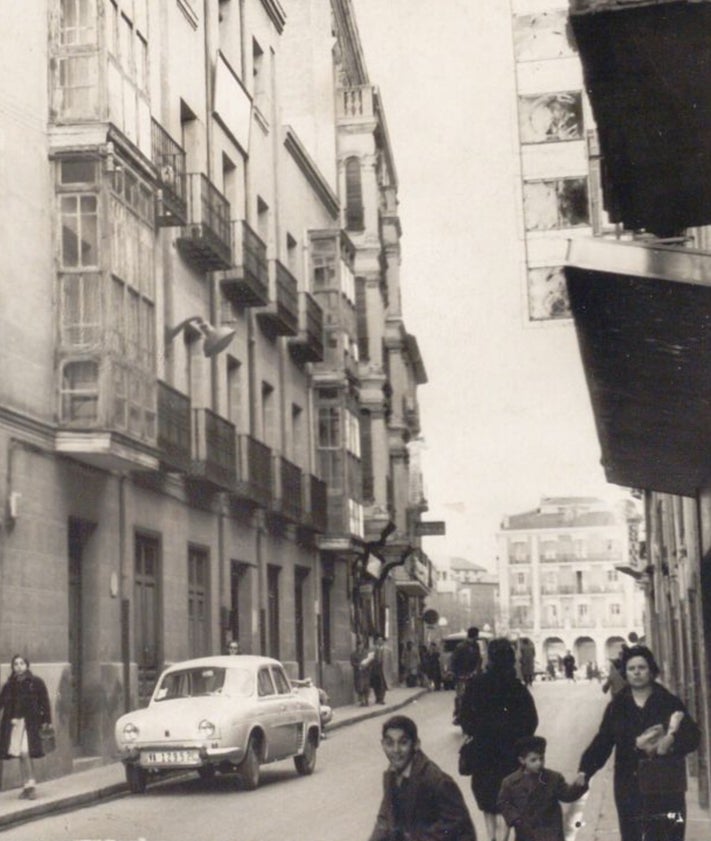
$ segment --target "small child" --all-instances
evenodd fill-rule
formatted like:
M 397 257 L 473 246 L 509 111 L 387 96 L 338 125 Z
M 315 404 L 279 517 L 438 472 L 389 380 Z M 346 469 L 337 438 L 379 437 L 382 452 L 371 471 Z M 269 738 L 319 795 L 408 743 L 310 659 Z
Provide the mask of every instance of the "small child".
M 520 768 L 503 780 L 498 797 L 498 807 L 508 826 L 516 828 L 516 841 L 565 841 L 562 814 L 560 802 L 572 802 L 580 798 L 587 788 L 577 782 L 568 785 L 560 773 L 545 768 L 546 739 L 538 736 L 521 738 L 516 744 Z

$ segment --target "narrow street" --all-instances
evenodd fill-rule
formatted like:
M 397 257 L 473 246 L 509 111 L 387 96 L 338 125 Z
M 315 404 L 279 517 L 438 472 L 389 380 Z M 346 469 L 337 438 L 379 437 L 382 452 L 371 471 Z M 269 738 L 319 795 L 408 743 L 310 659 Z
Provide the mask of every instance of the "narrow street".
M 2 833 L 6 841 L 128 841 L 195 841 L 202 838 L 217 841 L 367 841 L 380 799 L 384 759 L 379 745 L 380 729 L 385 718 L 381 716 L 333 732 L 321 745 L 316 772 L 310 777 L 298 777 L 290 761 L 263 768 L 262 781 L 255 792 L 238 792 L 231 778 L 221 778 L 210 784 L 196 780 L 167 782 L 150 790 L 145 796 L 132 796 L 19 826 Z M 534 684 L 533 691 L 541 722 L 538 732 L 549 740 L 548 764 L 571 779 L 581 751 L 597 727 L 607 700 L 598 684 L 558 682 Z M 474 803 L 468 780 L 456 774 L 457 753 L 462 737 L 458 728 L 451 726 L 452 692 L 430 693 L 401 711 L 417 720 L 424 751 L 458 780 L 473 814 L 479 841 L 486 840 L 482 819 Z M 579 820 L 580 802 L 571 820 Z

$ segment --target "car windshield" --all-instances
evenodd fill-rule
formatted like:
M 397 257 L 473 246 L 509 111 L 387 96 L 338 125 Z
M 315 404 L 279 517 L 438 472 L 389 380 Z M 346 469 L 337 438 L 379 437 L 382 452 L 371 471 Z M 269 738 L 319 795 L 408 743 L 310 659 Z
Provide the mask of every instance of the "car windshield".
M 165 675 L 155 694 L 155 701 L 161 701 L 182 698 L 216 695 L 221 694 L 225 685 L 226 669 L 214 667 L 198 667 L 194 668 L 171 672 Z

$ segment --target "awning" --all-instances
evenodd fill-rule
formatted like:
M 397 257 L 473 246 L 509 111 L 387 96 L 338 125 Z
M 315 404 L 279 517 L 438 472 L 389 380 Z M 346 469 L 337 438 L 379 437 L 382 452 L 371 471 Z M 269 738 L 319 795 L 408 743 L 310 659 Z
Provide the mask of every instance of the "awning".
M 585 82 L 597 125 L 602 161 L 604 204 L 614 222 L 622 221 L 628 229 L 646 229 L 660 236 L 670 236 L 682 229 L 711 223 L 711 49 L 711 2 L 657 1 L 652 4 L 611 0 L 571 0 L 570 20 L 583 67 Z
M 598 240 L 572 240 L 565 270 L 570 300 L 602 452 L 602 461 L 608 481 L 621 485 L 691 496 L 711 479 L 711 255 L 690 249 Z

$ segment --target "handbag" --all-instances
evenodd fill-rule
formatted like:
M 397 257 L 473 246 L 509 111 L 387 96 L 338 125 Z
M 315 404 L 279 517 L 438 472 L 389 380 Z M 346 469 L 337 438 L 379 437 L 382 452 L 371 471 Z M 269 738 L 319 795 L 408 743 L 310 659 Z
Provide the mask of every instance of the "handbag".
M 468 737 L 461 746 L 459 751 L 458 770 L 459 774 L 465 776 L 469 776 L 473 774 L 475 769 L 475 758 L 476 750 L 474 741 L 472 737 Z
M 49 723 L 41 725 L 39 733 L 43 751 L 45 754 L 53 752 L 56 748 L 56 734 L 53 725 Z
M 684 757 L 663 755 L 640 759 L 638 767 L 638 782 L 640 791 L 642 795 L 655 797 L 673 794 L 682 794 L 687 791 L 686 762 Z

